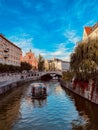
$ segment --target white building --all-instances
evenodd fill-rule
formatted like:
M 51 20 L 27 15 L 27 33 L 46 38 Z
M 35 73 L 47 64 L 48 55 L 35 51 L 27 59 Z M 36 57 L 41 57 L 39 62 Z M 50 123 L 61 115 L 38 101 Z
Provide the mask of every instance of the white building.
M 69 71 L 70 69 L 70 63 L 66 61 L 64 61 L 60 59 L 55 58 L 51 60 L 46 60 L 45 63 L 46 70 L 50 70 L 49 69 L 51 70 L 62 71 Z
M 70 62 L 64 61 L 62 61 L 62 71 L 69 71 L 70 69 Z
M 55 69 L 61 71 L 69 71 L 70 67 L 70 63 L 69 62 L 58 59 L 54 59 L 54 61 L 53 61 L 55 65 Z

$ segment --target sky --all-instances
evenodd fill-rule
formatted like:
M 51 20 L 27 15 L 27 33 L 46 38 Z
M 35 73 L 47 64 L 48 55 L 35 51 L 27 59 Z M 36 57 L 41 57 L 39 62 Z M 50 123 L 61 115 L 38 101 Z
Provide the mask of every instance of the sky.
M 12 42 L 17 45 L 22 49 L 23 53 L 24 54 L 30 50 L 31 49 L 35 54 L 37 57 L 40 53 L 44 58 L 48 59 L 55 57 L 53 58 L 59 58 L 64 60 L 69 61 L 70 57 L 70 54 L 73 52 L 77 42 L 82 40 L 83 30 L 84 26 L 93 26 L 98 20 L 98 1 L 96 0 L 0 0 L 0 33 L 2 34 L 8 39 Z

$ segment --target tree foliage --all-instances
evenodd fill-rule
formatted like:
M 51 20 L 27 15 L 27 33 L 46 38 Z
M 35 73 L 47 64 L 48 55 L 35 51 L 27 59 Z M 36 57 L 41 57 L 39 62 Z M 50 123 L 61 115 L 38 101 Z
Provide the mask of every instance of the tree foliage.
M 73 77 L 73 72 L 68 72 L 70 71 L 66 72 L 63 72 L 62 75 L 63 80 L 67 81 L 71 81 Z
M 38 61 L 38 69 L 39 71 L 43 71 L 45 68 L 44 62 L 44 58 L 40 55 L 39 54 Z
M 96 41 L 92 40 L 94 41 L 85 42 L 83 41 L 79 43 L 75 49 L 74 53 L 71 54 L 71 58 L 70 62 L 71 61 L 70 63 L 71 69 L 75 74 L 76 78 L 82 80 L 80 79 L 85 80 L 87 80 L 92 77 L 96 74 L 96 69 L 98 65 L 98 41 Z
M 25 70 L 28 71 L 32 69 L 32 65 L 28 64 L 30 63 L 25 62 L 21 62 L 21 71 Z
M 8 65 L 4 64 L 0 64 L 0 71 L 1 73 L 8 72 L 19 72 L 20 71 L 20 67 L 18 66 Z

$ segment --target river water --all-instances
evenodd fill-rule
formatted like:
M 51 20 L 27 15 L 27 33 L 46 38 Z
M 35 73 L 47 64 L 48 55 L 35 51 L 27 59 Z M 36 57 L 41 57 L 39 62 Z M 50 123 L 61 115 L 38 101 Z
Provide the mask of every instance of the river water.
M 48 88 L 48 94 L 47 99 L 43 100 L 32 100 L 30 93 L 31 87 L 30 89 L 30 84 L 28 84 L 21 86 L 6 94 L 1 97 L 0 98 L 0 130 L 98 130 L 98 106 L 96 106 L 87 101 L 72 93 L 67 90 L 63 90 L 59 83 L 60 82 L 53 81 L 49 82 L 45 82 Z

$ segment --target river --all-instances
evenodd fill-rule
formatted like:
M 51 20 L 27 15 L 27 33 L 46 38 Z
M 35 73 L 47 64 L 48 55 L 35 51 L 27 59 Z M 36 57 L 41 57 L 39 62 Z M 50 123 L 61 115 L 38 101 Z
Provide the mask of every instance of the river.
M 30 84 L 26 84 L 21 86 L 6 94 L 0 97 L 0 130 L 98 130 L 98 107 L 87 101 L 72 93 L 67 90 L 62 89 L 59 82 L 53 81 L 49 81 L 51 82 L 45 82 L 48 88 L 48 95 L 46 99 L 44 100 L 35 100 L 31 98 L 30 91 Z

